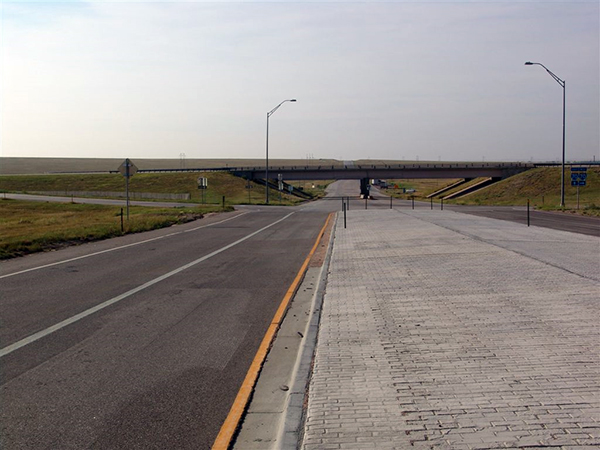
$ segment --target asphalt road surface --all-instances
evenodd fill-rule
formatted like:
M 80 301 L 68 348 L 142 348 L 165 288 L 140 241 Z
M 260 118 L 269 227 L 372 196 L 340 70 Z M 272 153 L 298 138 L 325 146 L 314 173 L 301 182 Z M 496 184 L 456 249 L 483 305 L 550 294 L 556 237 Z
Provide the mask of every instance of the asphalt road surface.
M 176 448 L 210 449 L 274 314 L 310 250 L 334 203 L 323 202 L 300 208 L 248 208 L 175 227 L 7 261 L 0 264 L 2 327 L 0 331 L 1 397 L 1 448 L 6 449 L 125 448 L 129 449 Z

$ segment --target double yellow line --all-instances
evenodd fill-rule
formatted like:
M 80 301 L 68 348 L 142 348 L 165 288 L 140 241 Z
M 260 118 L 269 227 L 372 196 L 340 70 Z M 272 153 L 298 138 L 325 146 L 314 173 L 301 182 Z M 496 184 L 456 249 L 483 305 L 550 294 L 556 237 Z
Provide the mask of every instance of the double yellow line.
M 226 419 L 223 424 L 217 437 L 212 447 L 212 450 L 227 450 L 230 446 L 234 435 L 238 427 L 243 414 L 245 410 L 261 369 L 271 345 L 283 319 L 289 303 L 294 295 L 303 278 L 308 266 L 309 262 L 316 250 L 334 213 L 331 213 L 328 217 L 316 240 L 316 241 L 294 280 L 285 295 L 270 324 L 250 367 Z

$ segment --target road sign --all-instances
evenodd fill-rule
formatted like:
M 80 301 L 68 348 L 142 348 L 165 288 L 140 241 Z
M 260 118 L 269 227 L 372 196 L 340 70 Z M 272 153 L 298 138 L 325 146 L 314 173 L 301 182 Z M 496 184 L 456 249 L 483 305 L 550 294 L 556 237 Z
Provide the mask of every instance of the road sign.
M 586 186 L 587 173 L 585 172 L 574 172 L 576 173 L 571 173 L 571 182 L 572 186 Z M 588 169 L 586 168 L 572 168 L 572 170 L 575 169 Z
M 127 220 L 129 220 L 129 204 L 130 206 L 129 197 L 129 180 L 139 169 L 127 158 L 118 168 L 119 172 L 125 177 L 126 181 L 126 200 Z
M 571 167 L 571 186 L 577 186 L 577 191 L 579 194 L 579 187 L 584 186 L 587 178 L 587 167 Z
M 126 177 L 130 177 L 137 173 L 138 169 L 129 159 L 127 159 L 119 166 L 118 170 L 122 175 Z
M 198 181 L 198 189 L 207 189 L 208 187 L 208 182 L 207 178 L 203 177 L 199 177 L 197 181 Z

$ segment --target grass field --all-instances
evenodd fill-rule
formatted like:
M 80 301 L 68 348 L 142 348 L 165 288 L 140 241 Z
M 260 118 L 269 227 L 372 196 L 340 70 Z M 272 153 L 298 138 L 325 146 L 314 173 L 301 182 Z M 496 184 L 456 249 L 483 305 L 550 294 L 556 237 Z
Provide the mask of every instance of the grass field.
M 560 167 L 543 167 L 530 170 L 501 181 L 481 190 L 454 200 L 447 200 L 448 203 L 465 205 L 510 206 L 526 205 L 529 199 L 531 205 L 538 209 L 545 210 L 563 210 L 560 206 Z M 600 167 L 588 167 L 586 186 L 579 189 L 579 209 L 577 209 L 577 188 L 571 186 L 570 167 L 565 168 L 565 211 L 586 215 L 600 216 Z M 407 199 L 413 196 L 417 199 L 423 199 L 431 193 L 456 181 L 451 179 L 413 180 L 387 180 L 391 186 L 398 186 L 398 189 L 390 188 L 386 192 L 393 197 Z M 448 195 L 480 180 L 476 179 L 444 193 Z M 402 188 L 417 190 L 413 193 L 402 193 Z
M 129 188 L 131 192 L 190 194 L 191 198 L 190 202 L 201 203 L 204 195 L 204 202 L 208 204 L 221 204 L 224 195 L 227 204 L 254 204 L 265 203 L 265 187 L 222 172 L 208 172 L 178 173 L 151 173 L 137 174 L 130 178 Z M 74 191 L 116 191 L 125 192 L 125 178 L 119 174 L 65 174 L 63 175 L 9 175 L 0 177 L 0 192 L 7 192 L 28 193 L 54 191 L 62 192 L 67 196 Z M 313 190 L 311 182 L 304 182 L 305 190 L 318 197 L 323 195 L 325 187 L 332 181 L 317 181 Z M 292 205 L 302 202 L 300 198 L 284 193 L 281 196 L 281 204 Z M 199 190 L 197 180 L 201 176 L 206 177 L 208 181 L 208 188 L 203 192 Z M 278 191 L 270 189 L 271 203 L 279 204 L 280 195 Z M 293 182 L 296 187 L 303 183 Z
M 170 208 L 130 207 L 130 218 L 123 221 L 124 228 L 121 232 L 121 208 L 112 206 L 21 201 L 13 200 L 0 200 L 0 260 L 32 253 L 76 244 L 165 227 L 198 219 L 208 212 L 223 211 L 219 206 L 205 206 L 190 208 Z
M 553 210 L 560 209 L 560 167 L 544 167 L 530 170 L 501 181 L 479 191 L 450 202 L 458 204 L 475 205 L 526 205 L 529 199 L 531 205 L 539 209 Z M 579 212 L 588 215 L 599 215 L 600 199 L 600 167 L 588 167 L 587 186 L 579 188 Z M 577 188 L 572 186 L 569 167 L 565 169 L 565 210 L 577 211 Z
M 404 179 L 402 180 L 387 180 L 390 186 L 385 192 L 395 198 L 409 199 L 413 196 L 416 198 L 423 199 L 428 195 L 444 187 L 452 184 L 459 179 Z M 413 189 L 416 191 L 412 193 L 407 193 L 403 192 L 403 189 L 409 190 Z

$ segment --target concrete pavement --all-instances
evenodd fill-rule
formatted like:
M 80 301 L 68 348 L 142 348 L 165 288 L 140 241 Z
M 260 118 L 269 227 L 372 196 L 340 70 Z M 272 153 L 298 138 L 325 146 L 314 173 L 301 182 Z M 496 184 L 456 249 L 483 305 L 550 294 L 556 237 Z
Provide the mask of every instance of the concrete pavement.
M 299 445 L 304 450 L 392 448 L 398 449 L 597 448 L 600 444 L 600 337 L 598 305 L 600 290 L 600 240 L 595 237 L 467 215 L 451 211 L 407 210 L 351 210 L 345 230 L 343 220 L 337 221 L 305 418 L 304 436 Z

